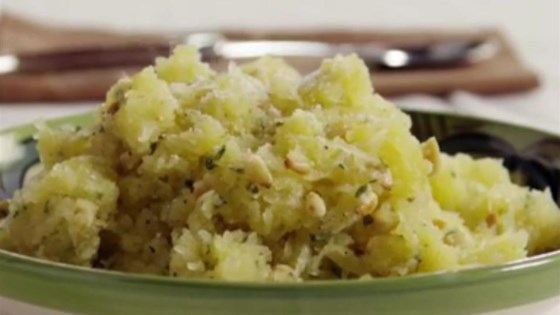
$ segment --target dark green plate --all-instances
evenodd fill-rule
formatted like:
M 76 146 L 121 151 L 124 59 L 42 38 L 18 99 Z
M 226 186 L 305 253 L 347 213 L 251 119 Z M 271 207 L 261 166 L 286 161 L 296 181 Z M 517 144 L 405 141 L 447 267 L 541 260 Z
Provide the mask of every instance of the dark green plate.
M 46 308 L 81 314 L 117 315 L 170 314 L 412 314 L 416 315 L 461 314 L 472 314 L 507 308 L 560 296 L 560 251 L 505 265 L 453 272 L 371 280 L 326 281 L 291 284 L 230 283 L 208 280 L 183 280 L 88 269 L 41 261 L 0 250 L 0 296 Z M 450 153 L 465 152 L 473 155 L 501 157 L 518 182 L 540 189 L 548 187 L 556 201 L 560 204 L 560 135 L 554 135 L 532 129 L 475 118 L 423 112 L 410 112 L 414 125 L 413 131 L 421 140 L 433 135 L 440 141 L 442 150 Z M 20 187 L 25 175 L 37 162 L 32 126 L 28 125 L 3 131 L 0 137 L 12 137 L 15 141 L 9 153 L 4 148 L 0 155 L 0 198 L 10 197 L 14 190 Z M 52 121 L 48 124 L 83 126 L 91 123 L 91 115 L 82 115 Z

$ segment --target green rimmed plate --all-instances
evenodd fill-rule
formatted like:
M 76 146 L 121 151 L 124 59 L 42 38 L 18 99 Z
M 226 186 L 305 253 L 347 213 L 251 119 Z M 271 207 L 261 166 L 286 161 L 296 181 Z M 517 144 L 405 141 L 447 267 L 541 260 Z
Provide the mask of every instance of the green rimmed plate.
M 446 273 L 369 280 L 327 281 L 292 284 L 227 283 L 208 280 L 182 280 L 152 276 L 135 275 L 81 268 L 46 262 L 0 251 L 0 296 L 45 308 L 81 314 L 297 314 L 472 314 L 507 308 L 560 296 L 560 251 L 505 265 Z M 481 119 L 422 112 L 411 112 L 414 124 L 413 132 L 421 139 L 434 135 L 440 140 L 442 150 L 451 153 L 459 152 L 504 158 L 504 163 L 521 183 L 541 189 L 548 187 L 558 203 L 560 192 L 560 136 L 549 134 L 536 130 Z M 37 162 L 32 126 L 23 126 L 4 131 L 1 135 L 9 148 L 4 148 L 0 157 L 0 170 L 1 198 L 9 197 L 22 183 L 27 173 L 33 170 Z M 84 126 L 92 122 L 91 115 L 80 115 L 53 121 L 48 124 Z M 0 313 L 9 311 L 0 308 Z

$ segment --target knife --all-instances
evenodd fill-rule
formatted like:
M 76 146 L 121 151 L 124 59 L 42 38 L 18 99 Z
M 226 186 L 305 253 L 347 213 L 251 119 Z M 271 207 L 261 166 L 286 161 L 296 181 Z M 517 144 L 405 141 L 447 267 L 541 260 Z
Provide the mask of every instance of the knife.
M 219 33 L 192 33 L 181 40 L 171 41 L 167 43 L 145 43 L 122 46 L 101 47 L 27 54 L 8 53 L 0 55 L 0 75 L 15 74 L 33 74 L 131 66 L 144 66 L 152 63 L 156 57 L 169 55 L 176 44 L 185 43 L 196 46 L 200 50 L 203 61 L 232 60 L 244 60 L 267 55 L 282 57 L 299 57 L 326 58 L 341 54 L 355 53 L 364 60 L 368 67 L 374 71 L 414 69 L 420 68 L 424 69 L 466 66 L 482 62 L 495 56 L 499 50 L 499 45 L 491 39 L 449 40 L 425 44 L 405 45 L 387 45 L 379 42 L 361 43 L 333 43 L 318 41 L 286 40 L 228 40 Z

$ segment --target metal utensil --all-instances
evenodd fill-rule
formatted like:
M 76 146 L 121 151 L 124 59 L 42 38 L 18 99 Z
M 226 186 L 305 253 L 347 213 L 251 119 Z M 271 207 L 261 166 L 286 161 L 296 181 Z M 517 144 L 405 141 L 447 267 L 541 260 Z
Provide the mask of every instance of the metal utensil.
M 285 57 L 306 57 L 325 58 L 340 54 L 357 53 L 371 69 L 384 70 L 401 70 L 399 69 L 454 67 L 475 64 L 491 58 L 499 51 L 499 45 L 491 40 L 450 40 L 427 44 L 416 45 L 390 46 L 379 43 L 331 43 L 319 41 L 279 40 L 228 40 L 219 33 L 193 33 L 178 41 L 167 43 L 154 43 L 49 52 L 30 54 L 0 54 L 0 75 L 19 73 L 43 73 L 95 69 L 126 66 L 143 66 L 151 63 L 157 56 L 167 56 L 174 45 L 183 42 L 194 45 L 200 49 L 203 59 L 207 61 L 218 60 L 234 60 L 254 58 L 266 55 Z

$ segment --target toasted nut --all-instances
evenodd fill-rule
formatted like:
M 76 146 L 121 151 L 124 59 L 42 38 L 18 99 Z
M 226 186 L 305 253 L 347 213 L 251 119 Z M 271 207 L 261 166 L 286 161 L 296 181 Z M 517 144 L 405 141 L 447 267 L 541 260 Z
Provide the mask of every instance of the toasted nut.
M 263 159 L 259 155 L 252 154 L 246 161 L 245 169 L 248 177 L 251 181 L 255 183 L 266 187 L 270 187 L 272 183 L 273 177 Z
M 398 221 L 399 219 L 397 215 L 393 212 L 391 207 L 389 203 L 383 203 L 381 207 L 376 211 L 372 215 L 375 223 L 375 227 L 381 231 L 385 232 L 391 230 L 398 225 Z
M 381 184 L 384 188 L 388 189 L 392 188 L 393 184 L 393 180 L 391 172 L 388 169 L 383 175 Z
M 275 106 L 271 106 L 268 108 L 268 112 L 274 117 L 280 117 L 282 116 L 282 112 L 277 108 Z
M 196 203 L 204 217 L 208 219 L 211 219 L 214 213 L 214 208 L 215 208 L 213 200 L 216 195 L 215 191 L 213 190 L 209 190 L 199 197 L 197 198 Z
M 436 174 L 439 169 L 441 162 L 439 145 L 438 144 L 434 137 L 431 137 L 422 144 L 422 153 L 425 159 L 431 163 L 432 168 L 431 166 L 430 175 Z
M 272 278 L 276 281 L 296 281 L 297 276 L 296 278 L 295 271 L 290 266 L 282 264 L 278 264 L 272 268 L 272 275 L 271 273 Z
M 300 174 L 304 174 L 308 173 L 311 169 L 311 167 L 307 164 L 295 161 L 289 158 L 285 158 L 284 164 L 287 168 L 292 170 Z
M 193 186 L 194 190 L 193 192 L 194 196 L 198 198 L 200 196 L 206 193 L 212 186 L 212 177 L 207 175 L 200 180 L 195 182 Z
M 372 173 L 371 176 L 371 182 L 373 183 L 377 183 L 377 185 L 386 190 L 388 190 L 392 188 L 393 184 L 393 178 L 390 169 L 386 168 L 385 169 L 375 168 Z
M 288 274 L 293 274 L 293 268 L 288 265 L 280 264 L 279 264 L 273 267 L 274 272 L 275 271 L 281 271 Z
M 370 185 L 364 185 L 359 187 L 355 194 L 355 196 L 359 199 L 361 204 L 357 209 L 358 214 L 362 216 L 370 214 L 374 212 L 378 205 L 378 197 L 376 193 L 370 189 Z
M 194 193 L 195 197 L 198 197 L 202 195 L 206 192 L 207 192 L 210 187 L 210 185 L 206 182 L 202 180 L 194 183 Z
M 205 270 L 205 266 L 203 262 L 201 261 L 198 261 L 194 262 L 187 262 L 186 266 L 188 270 L 193 271 L 203 271 Z
M 467 245 L 473 240 L 469 240 L 469 238 L 465 232 L 460 230 L 453 230 L 451 231 L 446 233 L 444 236 L 443 240 L 445 244 L 452 246 L 458 246 Z
M 204 243 L 209 244 L 211 243 L 212 239 L 212 234 L 207 231 L 203 229 L 202 229 L 198 231 L 198 235 L 199 237 Z
M 270 102 L 263 102 L 257 105 L 258 107 L 274 117 L 280 117 L 282 116 L 282 112 Z
M 297 151 L 292 150 L 288 154 L 286 159 L 284 162 L 286 168 L 290 169 L 298 173 L 303 174 L 309 173 L 311 170 L 311 166 L 307 158 Z
M 309 192 L 306 197 L 305 201 L 306 209 L 307 209 L 316 216 L 319 217 L 323 217 L 326 213 L 326 206 L 324 201 L 317 193 L 313 192 Z
M 357 210 L 360 215 L 363 216 L 370 214 L 372 214 L 376 209 L 378 205 L 379 200 L 377 195 L 372 191 L 368 191 L 360 195 L 359 200 L 360 198 L 361 204 Z
M 444 243 L 448 245 L 453 246 L 458 245 L 458 242 L 455 234 L 456 232 L 457 231 L 452 231 L 447 233 L 446 233 L 443 238 Z

